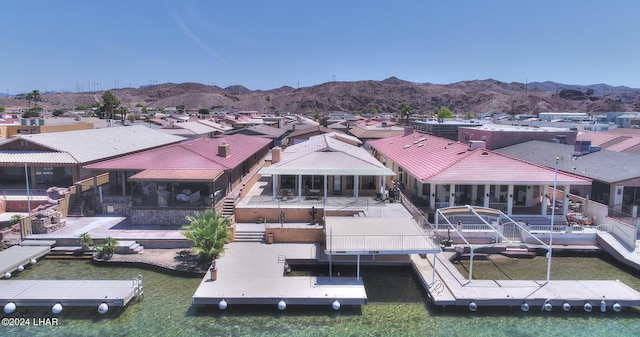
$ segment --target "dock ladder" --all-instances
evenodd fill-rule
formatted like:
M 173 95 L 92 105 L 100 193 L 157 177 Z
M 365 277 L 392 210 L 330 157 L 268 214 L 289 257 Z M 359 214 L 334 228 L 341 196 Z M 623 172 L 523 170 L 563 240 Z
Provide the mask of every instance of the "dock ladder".
M 141 301 L 144 296 L 144 291 L 143 276 L 140 274 L 138 274 L 133 281 L 133 285 L 135 289 L 135 293 L 136 297 Z

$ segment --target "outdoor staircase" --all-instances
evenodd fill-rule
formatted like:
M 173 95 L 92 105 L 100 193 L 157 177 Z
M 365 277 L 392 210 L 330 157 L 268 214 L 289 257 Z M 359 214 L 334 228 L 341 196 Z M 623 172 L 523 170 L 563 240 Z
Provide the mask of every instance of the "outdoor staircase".
M 244 230 L 242 231 L 236 231 L 235 235 L 234 242 L 263 242 L 265 238 L 265 230 Z
M 235 203 L 235 199 L 232 197 L 226 197 L 222 205 L 221 211 L 221 215 L 226 216 L 230 218 L 234 215 Z
M 68 214 L 67 216 L 74 217 L 78 217 L 85 216 L 88 208 L 89 202 L 89 198 L 77 197 L 78 198 L 74 198 L 73 202 L 69 205 Z
M 144 247 L 135 241 L 119 241 L 114 253 L 119 254 L 142 254 L 144 251 Z

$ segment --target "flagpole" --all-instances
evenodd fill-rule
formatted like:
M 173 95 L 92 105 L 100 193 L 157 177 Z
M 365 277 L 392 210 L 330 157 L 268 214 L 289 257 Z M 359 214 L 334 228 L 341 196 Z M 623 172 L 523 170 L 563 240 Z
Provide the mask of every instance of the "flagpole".
M 550 226 L 549 247 L 547 255 L 548 260 L 547 267 L 547 275 L 546 282 L 548 283 L 550 280 L 551 265 L 552 253 L 553 233 L 554 227 L 555 215 L 557 187 L 558 163 L 561 158 L 557 157 L 555 163 L 554 181 L 553 188 L 552 208 Z

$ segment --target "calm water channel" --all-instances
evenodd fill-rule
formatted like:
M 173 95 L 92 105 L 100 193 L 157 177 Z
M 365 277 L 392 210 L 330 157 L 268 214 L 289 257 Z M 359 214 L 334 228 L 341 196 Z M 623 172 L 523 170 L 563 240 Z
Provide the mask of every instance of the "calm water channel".
M 369 304 L 359 308 L 343 308 L 337 312 L 325 307 L 291 307 L 282 313 L 273 306 L 263 307 L 231 307 L 223 313 L 214 307 L 199 308 L 190 306 L 191 297 L 200 282 L 200 278 L 186 278 L 138 268 L 94 266 L 85 260 L 63 260 L 47 259 L 15 276 L 15 279 L 132 279 L 137 274 L 144 275 L 145 297 L 141 302 L 135 301 L 124 309 L 112 309 L 106 315 L 99 315 L 93 307 L 64 308 L 60 315 L 52 315 L 49 308 L 20 308 L 12 315 L 1 314 L 2 317 L 58 317 L 59 326 L 0 327 L 0 336 L 248 336 L 525 336 L 627 336 L 636 335 L 640 330 L 640 310 L 625 308 L 621 313 L 607 312 L 584 313 L 579 307 L 567 314 L 557 307 L 550 313 L 543 313 L 534 308 L 528 313 L 521 312 L 519 308 L 507 309 L 481 308 L 473 314 L 465 308 L 443 310 L 429 306 L 419 281 L 410 268 L 365 268 L 362 272 L 369 298 Z M 640 290 L 640 280 L 633 274 L 615 267 L 597 258 L 584 258 L 558 257 L 553 260 L 553 279 L 618 279 Z M 546 265 L 544 257 L 533 260 L 504 260 L 474 264 L 475 276 L 482 278 L 498 275 L 504 278 L 519 275 L 523 278 L 544 278 Z

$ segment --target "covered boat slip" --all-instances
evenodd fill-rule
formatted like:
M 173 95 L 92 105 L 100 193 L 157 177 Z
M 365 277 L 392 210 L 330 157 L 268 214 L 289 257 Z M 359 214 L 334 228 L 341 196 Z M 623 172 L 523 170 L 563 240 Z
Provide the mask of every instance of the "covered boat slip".
M 431 235 L 423 229 L 411 218 L 384 218 L 362 217 L 325 217 L 326 226 L 325 231 L 326 239 L 325 252 L 329 259 L 330 275 L 332 267 L 332 256 L 357 255 L 357 279 L 360 280 L 360 255 L 367 255 L 429 254 L 435 254 L 441 251 L 438 243 L 434 241 Z

